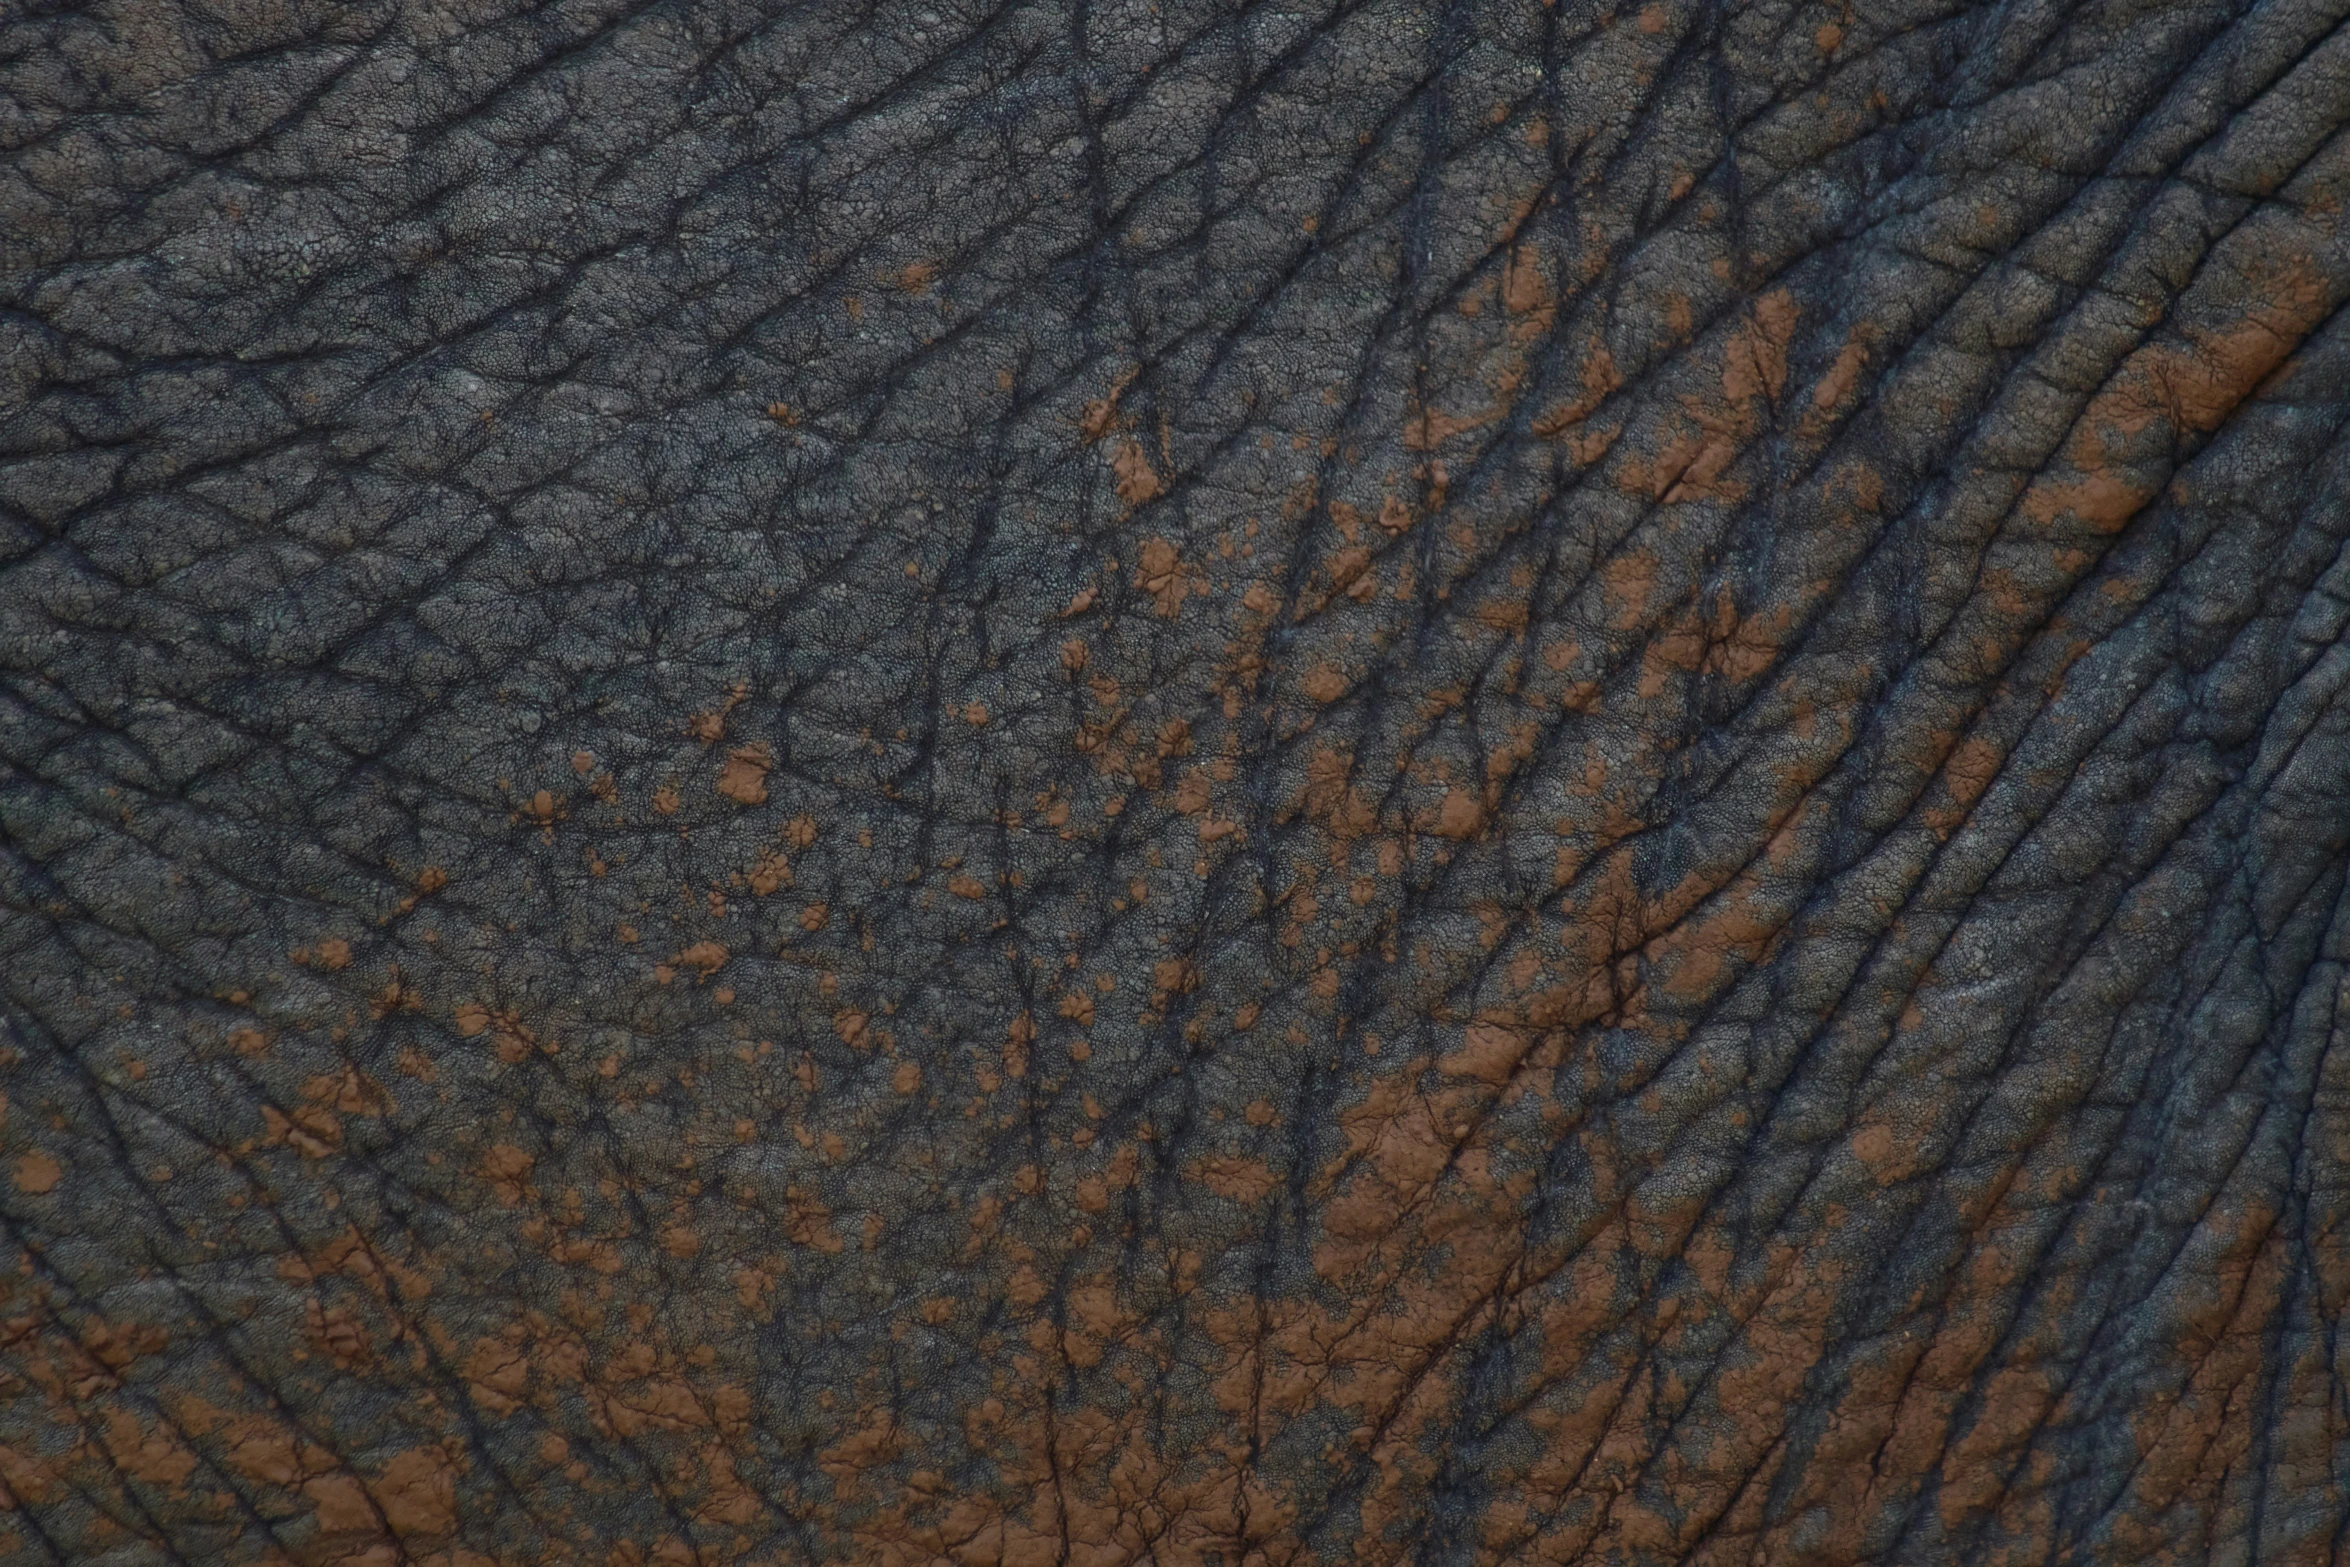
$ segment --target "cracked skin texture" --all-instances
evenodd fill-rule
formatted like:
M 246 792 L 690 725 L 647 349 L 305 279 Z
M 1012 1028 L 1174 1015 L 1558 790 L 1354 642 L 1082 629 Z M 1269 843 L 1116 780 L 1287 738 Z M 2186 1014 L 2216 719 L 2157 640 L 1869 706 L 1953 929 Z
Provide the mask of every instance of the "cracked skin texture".
M 0 1562 L 942 1564 L 2331 1562 L 2348 1519 L 2348 843 L 2350 29 L 2334 4 L 1232 3 L 802 6 L 102 0 L 14 7 L 0 36 Z

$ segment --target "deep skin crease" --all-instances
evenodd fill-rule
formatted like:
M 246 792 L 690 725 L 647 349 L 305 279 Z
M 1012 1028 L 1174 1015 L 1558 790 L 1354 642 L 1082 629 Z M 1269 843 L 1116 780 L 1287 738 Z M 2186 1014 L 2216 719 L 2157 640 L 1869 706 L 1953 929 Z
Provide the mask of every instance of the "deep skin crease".
M 1060 0 L 991 4 L 35 2 L 0 15 L 0 1563 L 945 1565 L 2330 1563 L 2342 1554 L 2350 1477 L 2350 1051 L 2337 1051 L 2350 959 L 2350 559 L 2350 5 L 2317 3 Z

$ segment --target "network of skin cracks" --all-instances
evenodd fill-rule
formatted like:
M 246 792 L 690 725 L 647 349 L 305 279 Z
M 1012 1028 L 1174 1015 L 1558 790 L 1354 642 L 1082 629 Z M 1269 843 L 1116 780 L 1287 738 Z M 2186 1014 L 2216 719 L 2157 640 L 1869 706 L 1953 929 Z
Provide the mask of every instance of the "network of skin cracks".
M 2350 39 L 2343 2 L 1690 0 L 921 0 L 758 6 L 725 0 L 99 0 L 12 7 L 0 32 L 0 1556 L 4 1563 L 1164 1565 L 2333 1562 L 2350 1512 L 2348 1053 L 2350 681 Z

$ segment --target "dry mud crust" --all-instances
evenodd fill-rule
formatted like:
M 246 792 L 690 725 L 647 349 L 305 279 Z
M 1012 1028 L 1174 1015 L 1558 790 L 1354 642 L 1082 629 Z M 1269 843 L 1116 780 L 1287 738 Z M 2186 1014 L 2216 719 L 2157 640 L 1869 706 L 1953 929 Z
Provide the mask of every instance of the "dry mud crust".
M 1042 4 L 100 4 L 16 6 L 0 30 L 0 1562 L 612 1564 L 2327 1562 L 2345 1519 L 2345 942 L 2350 31 L 2329 4 Z

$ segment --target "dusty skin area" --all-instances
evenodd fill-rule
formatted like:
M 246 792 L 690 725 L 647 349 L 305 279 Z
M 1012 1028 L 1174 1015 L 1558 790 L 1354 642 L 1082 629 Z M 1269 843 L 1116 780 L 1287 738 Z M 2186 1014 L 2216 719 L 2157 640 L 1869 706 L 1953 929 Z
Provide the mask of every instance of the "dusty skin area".
M 2300 1564 L 2340 1561 L 2350 1512 L 2350 1050 L 2350 644 L 2350 2 L 1467 0 L 664 0 L 22 0 L 0 7 L 0 1563 L 545 1567 Z

